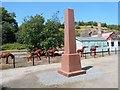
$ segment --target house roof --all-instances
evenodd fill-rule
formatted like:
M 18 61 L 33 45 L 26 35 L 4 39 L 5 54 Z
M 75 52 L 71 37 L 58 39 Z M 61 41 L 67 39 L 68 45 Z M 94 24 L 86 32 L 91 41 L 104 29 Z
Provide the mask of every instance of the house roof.
M 95 37 L 76 37 L 76 40 L 83 41 L 108 41 L 104 39 L 103 38 Z
M 108 39 L 113 32 L 108 32 L 110 33 L 102 33 L 102 37 L 100 38 Z M 94 35 L 91 37 L 98 37 L 98 35 Z

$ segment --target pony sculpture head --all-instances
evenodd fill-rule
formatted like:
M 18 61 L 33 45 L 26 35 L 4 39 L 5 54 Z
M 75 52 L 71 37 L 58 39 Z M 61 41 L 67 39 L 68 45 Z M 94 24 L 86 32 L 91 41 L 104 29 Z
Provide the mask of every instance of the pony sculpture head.
M 85 48 L 86 48 L 86 46 L 82 47 Z
M 60 51 L 57 49 L 52 49 L 55 51 Z
M 94 46 L 97 48 L 98 48 L 98 46 Z

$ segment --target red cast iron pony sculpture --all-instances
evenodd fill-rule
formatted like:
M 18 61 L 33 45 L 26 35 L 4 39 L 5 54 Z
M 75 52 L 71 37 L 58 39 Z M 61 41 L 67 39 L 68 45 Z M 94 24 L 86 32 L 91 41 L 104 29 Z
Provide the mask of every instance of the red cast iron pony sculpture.
M 87 47 L 85 46 L 83 47 L 81 48 L 83 49 L 78 49 L 77 52 L 78 53 L 82 52 L 81 53 L 81 57 L 85 55 L 83 55 L 84 49 Z
M 35 51 L 30 53 L 30 56 L 28 58 L 28 62 L 30 58 L 31 59 L 34 55 L 36 55 L 38 60 L 38 56 L 41 61 L 40 55 L 40 52 L 42 52 L 42 49 L 39 49 Z
M 50 53 L 53 57 L 54 55 L 55 50 L 56 51 L 60 51 L 57 49 L 53 49 L 51 50 L 47 50 L 46 53 L 46 59 L 48 55 L 49 57 Z
M 93 48 L 90 48 L 90 54 L 92 57 L 92 53 L 94 50 L 96 56 L 96 48 L 98 48 L 98 46 L 94 46 Z
M 9 64 L 8 60 L 9 56 L 14 60 L 15 60 L 15 56 L 13 54 L 9 53 L 2 53 L 1 55 L 0 53 L 0 58 L 6 58 L 6 64 Z

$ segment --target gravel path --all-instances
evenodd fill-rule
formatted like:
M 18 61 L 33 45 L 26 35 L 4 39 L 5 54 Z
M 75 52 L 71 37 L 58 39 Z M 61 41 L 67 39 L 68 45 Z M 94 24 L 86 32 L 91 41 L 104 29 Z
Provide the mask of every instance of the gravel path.
M 82 67 L 87 70 L 87 74 L 68 78 L 61 75 L 57 73 L 57 71 L 61 66 L 61 64 L 60 63 L 56 63 L 47 65 L 41 65 L 29 67 L 19 68 L 5 70 L 1 70 L 0 73 L 3 73 L 1 74 L 0 75 L 0 84 L 6 87 L 17 88 L 42 88 L 46 87 L 53 88 L 73 88 L 77 87 L 75 88 L 117 88 L 118 86 L 118 55 L 113 54 L 113 55 L 97 58 L 86 59 L 82 60 Z M 84 67 L 88 67 L 90 66 L 92 67 L 87 69 Z

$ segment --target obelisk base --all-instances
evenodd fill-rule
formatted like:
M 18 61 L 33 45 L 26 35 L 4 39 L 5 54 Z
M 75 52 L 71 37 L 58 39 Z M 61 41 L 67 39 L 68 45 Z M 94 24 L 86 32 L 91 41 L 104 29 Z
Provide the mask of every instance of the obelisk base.
M 86 71 L 85 70 L 81 70 L 72 72 L 66 72 L 61 69 L 59 69 L 58 72 L 59 73 L 67 77 L 76 76 L 77 75 L 86 74 Z
M 58 74 L 59 73 L 65 76 L 69 77 L 78 75 L 83 74 L 85 74 L 87 72 L 83 70 L 82 71 L 80 59 L 80 55 L 76 53 L 72 53 L 74 54 L 63 54 L 62 57 L 62 65 L 61 69 L 58 70 Z

